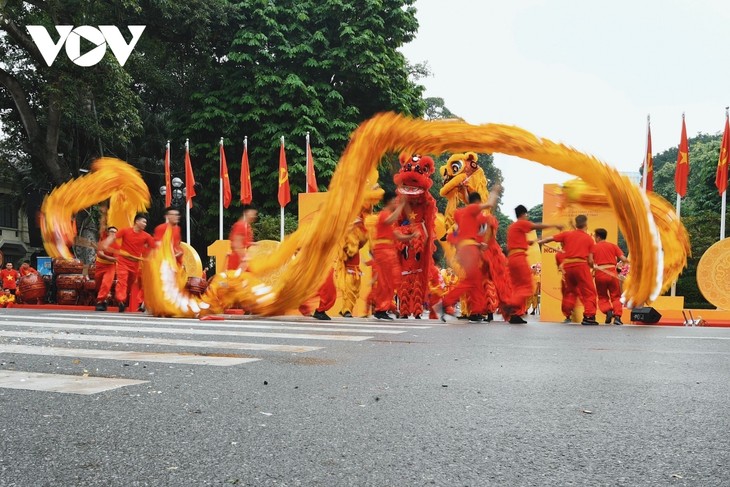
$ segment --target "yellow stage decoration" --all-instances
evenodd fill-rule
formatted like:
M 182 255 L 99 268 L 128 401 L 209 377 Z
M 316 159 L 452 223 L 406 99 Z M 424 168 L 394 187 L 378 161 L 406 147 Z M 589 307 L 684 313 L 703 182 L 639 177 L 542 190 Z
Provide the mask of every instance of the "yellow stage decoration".
M 136 212 L 145 211 L 151 202 L 148 189 L 142 178 L 136 169 L 120 160 L 112 158 L 100 158 L 93 163 L 89 174 L 63 184 L 53 190 L 51 194 L 45 198 L 41 208 L 40 228 L 47 254 L 52 257 L 70 259 L 74 257 L 68 246 L 73 244 L 76 232 L 73 222 L 74 215 L 80 211 L 107 199 L 112 198 L 108 215 L 107 225 L 122 228 L 130 226 Z
M 691 250 L 688 233 L 682 224 L 671 204 L 655 193 L 647 193 L 651 213 L 659 234 L 664 259 L 661 292 L 668 290 L 678 277 L 687 264 L 687 257 L 691 254 Z M 586 207 L 594 207 L 603 208 L 610 206 L 607 197 L 594 187 L 579 179 L 568 181 L 562 185 L 562 192 L 567 204 L 576 203 Z M 627 281 L 635 279 L 633 265 Z
M 296 232 L 296 243 L 280 246 L 273 254 L 254 258 L 250 264 L 250 272 L 235 271 L 216 274 L 202 298 L 194 300 L 184 289 L 184 283 L 174 272 L 175 264 L 170 245 L 164 244 L 151 255 L 143 270 L 147 308 L 156 315 L 188 316 L 221 311 L 234 304 L 240 304 L 249 311 L 263 315 L 278 315 L 296 307 L 310 297 L 318 286 L 342 244 L 345 233 L 361 210 L 367 191 L 371 189 L 368 179 L 385 153 L 391 152 L 428 153 L 458 152 L 468 148 L 477 152 L 499 152 L 531 160 L 580 177 L 607 197 L 609 206 L 615 211 L 620 228 L 627 240 L 632 261 L 633 279 L 624 283 L 624 293 L 630 305 L 648 302 L 657 297 L 662 286 L 664 269 L 659 236 L 648 199 L 643 191 L 608 165 L 566 146 L 538 137 L 517 127 L 491 124 L 476 126 L 459 121 L 431 122 L 385 112 L 366 121 L 354 132 L 331 180 L 328 198 L 311 223 Z M 117 190 L 129 182 L 114 178 L 83 189 L 59 188 L 48 198 L 55 204 L 44 204 L 44 237 L 52 255 L 63 256 L 62 248 L 74 238 L 69 231 L 72 209 L 64 209 L 62 204 L 76 204 L 80 209 L 107 197 L 112 187 Z M 255 273 L 272 263 L 285 265 L 286 269 L 272 288 L 262 283 Z M 75 201 L 96 188 L 106 194 L 85 204 Z M 64 190 L 64 199 L 54 194 Z M 299 249 L 294 256 L 292 247 Z

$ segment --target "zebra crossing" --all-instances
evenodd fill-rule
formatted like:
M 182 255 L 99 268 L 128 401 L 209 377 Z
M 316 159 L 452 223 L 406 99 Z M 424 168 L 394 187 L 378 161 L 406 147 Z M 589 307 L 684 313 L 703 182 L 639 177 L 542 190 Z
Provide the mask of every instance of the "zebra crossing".
M 222 367 L 240 366 L 258 362 L 279 353 L 301 354 L 314 353 L 339 342 L 361 342 L 380 337 L 392 337 L 411 331 L 446 325 L 439 322 L 423 320 L 385 322 L 366 319 L 345 319 L 323 322 L 301 317 L 256 318 L 250 317 L 229 317 L 222 321 L 203 321 L 192 319 L 159 318 L 146 315 L 86 312 L 30 312 L 26 310 L 4 309 L 0 315 L 0 389 L 19 389 L 76 394 L 94 394 L 118 388 L 143 384 L 150 381 L 111 377 L 91 376 L 81 364 L 82 360 L 98 360 Z M 26 360 L 7 358 L 16 356 L 73 358 L 83 372 L 78 375 L 15 370 L 19 363 L 27 366 Z

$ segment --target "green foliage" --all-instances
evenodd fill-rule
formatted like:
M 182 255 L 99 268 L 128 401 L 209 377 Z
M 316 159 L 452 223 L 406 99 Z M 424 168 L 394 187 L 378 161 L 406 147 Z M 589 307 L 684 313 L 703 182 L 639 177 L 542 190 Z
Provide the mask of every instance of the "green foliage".
M 271 240 L 280 241 L 280 215 L 276 215 L 260 214 L 257 222 L 253 225 L 254 229 L 254 237 L 256 241 L 265 240 Z M 285 236 L 295 231 L 298 226 L 298 218 L 294 215 L 285 214 L 284 222 Z

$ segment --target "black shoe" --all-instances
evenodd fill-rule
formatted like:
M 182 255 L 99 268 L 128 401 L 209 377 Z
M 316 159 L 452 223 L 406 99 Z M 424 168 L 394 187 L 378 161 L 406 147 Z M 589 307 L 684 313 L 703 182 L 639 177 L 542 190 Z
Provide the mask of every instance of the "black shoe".
M 316 319 L 321 320 L 331 320 L 331 318 L 323 311 L 316 311 L 316 309 L 312 316 Z
M 533 310 L 528 314 L 533 315 L 537 314 L 536 313 L 536 312 L 537 311 Z
M 623 325 L 623 323 L 620 317 L 616 316 L 614 319 L 613 324 L 616 325 Z
M 606 313 L 605 323 L 604 321 L 605 324 L 610 324 L 612 320 L 613 316 L 613 312 L 614 311 L 610 310 Z
M 415 318 L 416 319 L 422 319 L 422 317 L 419 313 L 419 315 L 415 315 L 414 319 Z
M 107 311 L 107 307 L 106 303 L 101 302 L 96 304 L 95 309 L 97 311 Z
M 463 315 L 463 314 L 461 315 L 456 319 L 461 320 L 467 320 L 469 316 L 467 315 Z
M 526 324 L 527 322 L 522 317 L 515 315 L 514 315 L 510 317 L 509 322 L 511 324 Z
M 468 320 L 471 323 L 480 323 L 482 322 L 484 318 L 482 315 L 476 314 L 471 314 L 473 315 L 469 315 Z
M 493 313 L 488 313 L 485 319 L 486 322 L 490 322 L 494 320 L 494 316 Z
M 144 305 L 140 305 L 137 311 L 140 312 L 145 312 L 146 310 L 145 306 Z
M 595 316 L 584 316 L 582 321 L 581 324 L 585 326 L 593 326 L 598 325 L 598 323 L 595 319 Z
M 120 313 L 124 313 L 126 307 L 124 303 L 120 303 L 118 307 L 119 314 Z
M 387 312 L 383 311 L 376 311 L 373 316 L 377 319 L 386 320 L 390 320 L 392 321 L 393 319 Z
M 340 313 L 341 315 L 342 316 L 346 318 L 352 318 L 353 316 L 351 312 L 350 311 L 346 311 L 344 314 Z

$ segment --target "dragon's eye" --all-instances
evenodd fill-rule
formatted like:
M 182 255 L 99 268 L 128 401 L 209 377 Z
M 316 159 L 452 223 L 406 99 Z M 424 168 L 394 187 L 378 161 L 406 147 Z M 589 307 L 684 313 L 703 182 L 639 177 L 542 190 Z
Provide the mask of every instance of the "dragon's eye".
M 406 171 L 410 171 L 412 170 L 412 166 L 411 163 L 408 163 L 406 166 Z
M 421 174 L 422 173 L 422 169 L 421 169 L 420 165 L 417 164 L 414 169 L 417 173 Z
M 452 163 L 451 168 L 452 172 L 455 173 L 456 173 L 462 169 L 463 164 L 461 161 L 457 161 L 457 162 Z

